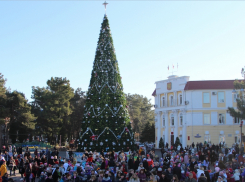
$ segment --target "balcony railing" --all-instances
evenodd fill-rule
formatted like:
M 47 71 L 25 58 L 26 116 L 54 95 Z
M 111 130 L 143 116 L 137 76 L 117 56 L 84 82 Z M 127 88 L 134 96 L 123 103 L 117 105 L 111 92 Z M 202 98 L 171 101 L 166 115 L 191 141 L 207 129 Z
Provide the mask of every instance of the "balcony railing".
M 181 105 L 180 103 L 179 103 L 177 99 L 173 99 L 173 100 L 164 101 L 164 103 L 162 100 L 161 105 L 161 107 L 172 107 L 179 106 L 183 105 L 183 100 Z

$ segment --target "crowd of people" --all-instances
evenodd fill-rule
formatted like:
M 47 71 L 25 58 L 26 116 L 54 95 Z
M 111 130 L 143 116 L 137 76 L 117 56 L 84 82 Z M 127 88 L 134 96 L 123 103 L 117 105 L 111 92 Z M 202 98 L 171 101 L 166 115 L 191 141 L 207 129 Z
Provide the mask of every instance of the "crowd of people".
M 22 148 L 17 148 L 10 146 L 2 150 L 2 158 L 0 162 L 0 171 L 1 177 L 0 181 L 6 182 L 12 180 L 8 176 L 7 169 L 9 169 L 10 176 L 15 175 L 16 170 L 20 173 L 23 181 L 28 182 L 115 182 L 180 182 L 178 181 L 187 182 L 244 182 L 245 173 L 243 152 L 244 148 L 239 149 L 238 145 L 234 145 L 228 149 L 225 144 L 212 145 L 199 143 L 193 144 L 184 148 L 180 145 L 175 147 L 169 147 L 166 145 L 161 150 L 161 156 L 156 156 L 154 147 L 151 151 L 144 150 L 141 146 L 138 151 L 130 151 L 126 152 L 122 151 L 118 152 L 113 151 L 109 152 L 86 151 L 79 157 L 74 157 L 71 151 L 69 157 L 61 158 L 56 148 L 37 151 L 37 148 L 32 156 L 27 146 L 23 154 Z

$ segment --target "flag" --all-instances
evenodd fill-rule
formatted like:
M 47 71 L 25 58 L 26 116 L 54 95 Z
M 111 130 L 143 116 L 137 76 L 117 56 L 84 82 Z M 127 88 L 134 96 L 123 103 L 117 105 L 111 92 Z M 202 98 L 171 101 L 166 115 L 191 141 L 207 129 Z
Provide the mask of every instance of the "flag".
M 169 71 L 169 67 L 168 65 L 168 69 Z
M 174 68 L 174 63 L 173 65 L 173 70 Z

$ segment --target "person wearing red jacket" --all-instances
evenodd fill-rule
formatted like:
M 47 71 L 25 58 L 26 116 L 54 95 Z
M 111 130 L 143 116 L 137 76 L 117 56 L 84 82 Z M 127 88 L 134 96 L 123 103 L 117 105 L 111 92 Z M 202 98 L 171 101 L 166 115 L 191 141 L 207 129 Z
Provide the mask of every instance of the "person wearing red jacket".
M 89 156 L 87 160 L 87 162 L 92 163 L 93 161 L 93 155 L 91 154 L 89 154 Z
M 154 164 L 152 159 L 151 159 L 149 154 L 147 154 L 147 160 L 148 166 L 150 166 L 154 167 Z

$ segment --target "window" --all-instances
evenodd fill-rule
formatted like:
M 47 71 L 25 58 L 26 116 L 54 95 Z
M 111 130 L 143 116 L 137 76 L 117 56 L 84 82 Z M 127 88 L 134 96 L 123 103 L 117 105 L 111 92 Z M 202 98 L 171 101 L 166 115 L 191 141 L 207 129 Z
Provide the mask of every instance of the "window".
M 163 114 L 163 120 L 162 125 L 165 126 L 165 116 Z
M 162 97 L 162 105 L 164 108 L 165 104 L 165 97 Z
M 224 92 L 218 92 L 218 102 L 220 103 L 224 103 Z
M 183 123 L 183 116 L 184 115 L 180 114 L 180 124 L 182 127 Z
M 209 93 L 203 93 L 203 103 L 210 103 L 210 98 Z
M 235 138 L 235 143 L 240 143 L 240 136 L 236 135 Z
M 179 104 L 182 105 L 182 95 L 180 95 L 179 98 Z
M 204 138 L 204 142 L 209 143 L 211 141 L 210 136 L 209 134 L 205 134 Z
M 234 117 L 233 120 L 234 124 L 239 124 L 240 122 L 240 118 L 236 117 Z
M 222 143 L 225 142 L 225 135 L 224 134 L 220 134 L 219 137 L 219 143 L 222 142 Z
M 172 113 L 171 118 L 171 125 L 174 126 L 174 117 Z
M 234 102 L 238 102 L 236 101 L 238 98 L 238 94 L 234 94 Z
M 219 114 L 219 124 L 225 124 L 225 115 L 223 114 Z
M 208 125 L 209 123 L 210 125 L 210 114 L 204 114 L 204 124 Z
M 173 106 L 173 96 L 170 96 L 170 105 Z

